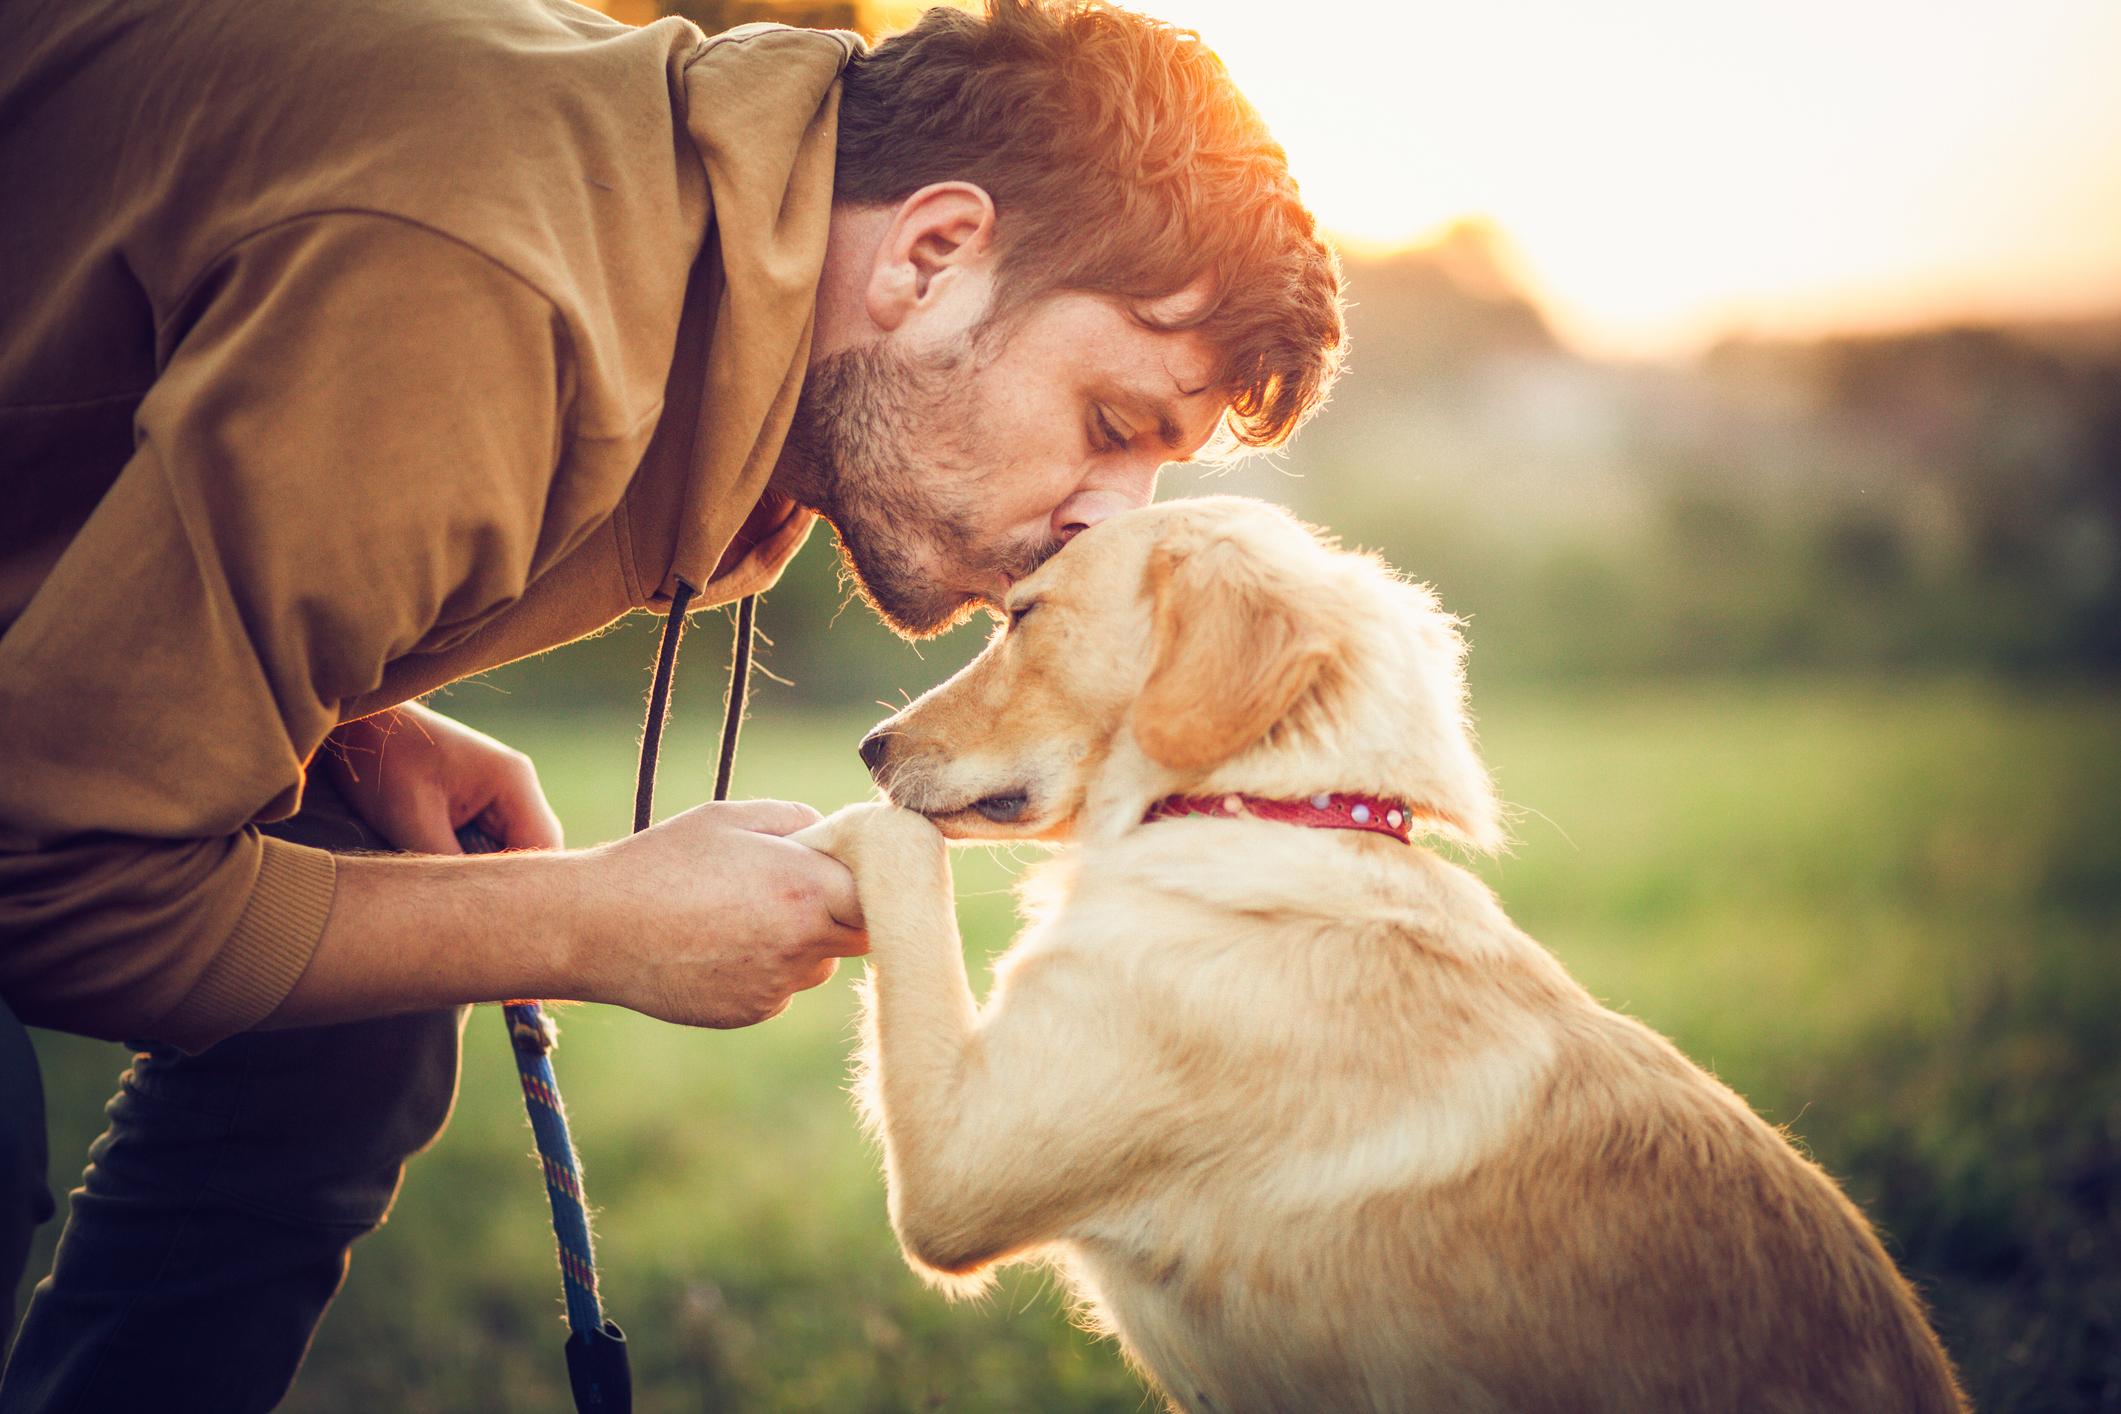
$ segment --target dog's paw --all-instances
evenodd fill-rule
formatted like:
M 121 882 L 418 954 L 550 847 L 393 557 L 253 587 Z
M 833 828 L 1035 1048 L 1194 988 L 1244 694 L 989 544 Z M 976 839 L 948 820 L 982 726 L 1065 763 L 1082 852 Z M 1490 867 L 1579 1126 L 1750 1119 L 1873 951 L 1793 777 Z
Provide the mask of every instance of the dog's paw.
M 883 802 L 866 802 L 848 806 L 789 837 L 843 862 L 862 884 L 872 876 L 882 882 L 943 863 L 946 847 L 943 837 L 925 817 Z

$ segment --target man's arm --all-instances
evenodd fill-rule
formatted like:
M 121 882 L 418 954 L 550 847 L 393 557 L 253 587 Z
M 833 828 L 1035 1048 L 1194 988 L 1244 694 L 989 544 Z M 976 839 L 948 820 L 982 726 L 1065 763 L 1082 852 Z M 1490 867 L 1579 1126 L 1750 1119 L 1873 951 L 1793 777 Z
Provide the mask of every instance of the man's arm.
M 546 523 L 549 507 L 563 500 L 578 519 L 598 508 L 556 486 L 574 381 L 559 312 L 513 274 L 446 237 L 382 217 L 340 213 L 271 228 L 226 255 L 167 318 L 168 363 L 140 409 L 134 456 L 0 644 L 0 988 L 24 1020 L 104 1036 L 149 1036 L 194 1049 L 274 1015 L 345 1016 L 503 991 L 640 995 L 640 987 L 573 984 L 530 956 L 534 930 L 468 920 L 435 895 L 447 865 L 347 861 L 259 835 L 249 822 L 290 812 L 308 759 L 336 726 L 343 703 L 373 690 L 386 664 L 443 628 L 472 625 L 505 607 L 581 525 Z M 601 934 L 562 897 L 570 863 L 464 865 L 543 881 L 566 957 L 588 965 Z M 416 951 L 453 944 L 475 955 L 488 933 L 518 952 L 454 976 L 449 959 Z M 653 912 L 614 893 L 623 870 L 581 902 L 614 917 Z M 672 930 L 642 928 L 630 936 L 669 942 Z M 480 920 L 517 916 L 497 898 Z M 384 943 L 380 935 L 401 924 L 415 936 Z M 635 883 L 645 901 L 669 890 Z
M 359 856 L 340 858 L 337 898 L 308 968 L 265 1026 L 308 1025 L 462 1002 L 541 996 L 609 1002 L 685 1025 L 742 1027 L 778 1014 L 792 994 L 829 978 L 837 957 L 866 952 L 852 877 L 837 862 L 782 837 L 818 820 L 811 808 L 779 801 L 704 805 L 625 840 L 586 851 L 535 851 L 476 857 Z

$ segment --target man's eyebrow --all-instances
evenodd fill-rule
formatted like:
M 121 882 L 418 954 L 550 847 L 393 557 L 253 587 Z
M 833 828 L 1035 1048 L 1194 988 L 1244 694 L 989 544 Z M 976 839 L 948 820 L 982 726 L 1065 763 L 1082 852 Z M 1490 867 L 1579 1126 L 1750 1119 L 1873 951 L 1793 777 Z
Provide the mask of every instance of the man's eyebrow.
M 1187 452 L 1176 461 L 1191 461 L 1191 453 L 1187 451 L 1185 436 L 1169 404 L 1133 389 L 1127 389 L 1119 400 L 1129 405 L 1132 411 L 1146 414 L 1149 420 L 1155 422 L 1157 434 L 1166 447 L 1175 452 Z
M 1157 422 L 1159 436 L 1168 448 L 1174 451 L 1184 450 L 1183 435 L 1168 406 L 1159 404 L 1152 406 L 1151 411 Z

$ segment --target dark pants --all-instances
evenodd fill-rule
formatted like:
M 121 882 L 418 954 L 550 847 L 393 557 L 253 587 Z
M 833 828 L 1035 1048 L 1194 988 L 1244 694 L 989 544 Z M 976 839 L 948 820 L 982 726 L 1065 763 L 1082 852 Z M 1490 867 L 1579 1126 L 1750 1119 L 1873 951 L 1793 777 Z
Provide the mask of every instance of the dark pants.
M 275 1407 L 290 1386 L 318 1321 L 345 1277 L 350 1243 L 384 1221 L 407 1159 L 440 1133 L 454 1100 L 464 1008 L 359 1023 L 238 1035 L 195 1056 L 143 1044 L 107 1108 L 109 1128 L 93 1145 L 48 1277 L 37 1286 L 0 1384 L 0 1414 L 53 1414 L 133 1408 L 230 1414 Z M 302 813 L 269 832 L 334 850 L 381 847 L 322 779 L 312 778 Z M 23 1081 L 8 1050 L 13 1017 L 0 1015 L 0 1096 L 10 1103 L 0 1122 L 0 1166 L 43 1154 L 41 1102 L 33 1119 L 18 1124 L 13 1090 L 39 1099 L 33 1061 Z M 43 1187 L 40 1175 L 26 1186 L 12 1171 L 0 1177 L 0 1279 L 12 1291 Z
M 47 1180 L 48 1161 L 40 1071 L 28 1036 L 4 1001 L 0 1001 L 0 1316 L 6 1320 L 6 1330 L 13 1330 L 15 1293 L 26 1261 L 34 1230 L 53 1215 L 54 1207 Z

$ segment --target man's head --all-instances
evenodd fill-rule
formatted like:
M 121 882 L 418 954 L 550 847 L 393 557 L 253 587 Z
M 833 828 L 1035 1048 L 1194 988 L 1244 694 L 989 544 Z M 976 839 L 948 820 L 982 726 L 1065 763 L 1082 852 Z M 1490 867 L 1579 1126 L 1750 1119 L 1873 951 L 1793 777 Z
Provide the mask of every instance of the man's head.
M 902 634 L 931 634 L 1000 596 L 1078 530 L 1149 500 L 1159 466 L 1226 445 L 1279 446 L 1322 398 L 1336 371 L 1342 338 L 1338 270 L 1260 118 L 1197 36 L 1122 10 L 1079 0 L 991 0 L 983 17 L 939 8 L 849 66 L 841 100 L 834 219 L 819 296 L 815 354 L 776 484 L 832 521 L 869 600 Z

